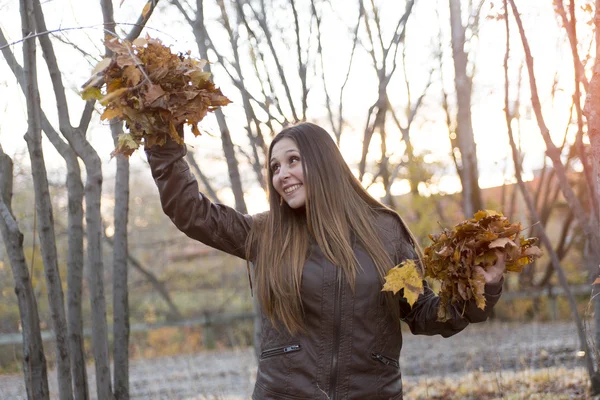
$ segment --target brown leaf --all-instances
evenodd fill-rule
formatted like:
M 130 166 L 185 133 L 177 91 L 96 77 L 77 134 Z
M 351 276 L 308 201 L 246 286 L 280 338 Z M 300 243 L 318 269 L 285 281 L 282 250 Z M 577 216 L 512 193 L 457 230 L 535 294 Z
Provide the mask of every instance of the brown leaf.
M 522 254 L 528 256 L 530 256 L 541 257 L 543 254 L 542 250 L 540 249 L 536 246 L 533 246 L 526 249 L 525 250 Z
M 148 88 L 146 93 L 144 97 L 144 103 L 148 105 L 151 105 L 155 100 L 164 95 L 165 95 L 165 92 L 160 85 L 155 84 L 151 84 Z

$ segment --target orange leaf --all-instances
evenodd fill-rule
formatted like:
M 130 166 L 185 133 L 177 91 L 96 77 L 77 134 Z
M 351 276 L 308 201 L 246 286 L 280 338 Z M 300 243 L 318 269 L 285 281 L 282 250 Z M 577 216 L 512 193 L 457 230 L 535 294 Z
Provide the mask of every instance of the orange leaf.
M 121 117 L 123 114 L 121 109 L 117 108 L 106 108 L 104 112 L 103 112 L 101 116 L 101 120 L 110 120 L 114 118 Z
M 142 13 L 142 17 L 145 18 L 146 18 L 146 16 L 149 12 L 151 8 L 151 2 L 149 1 L 144 7 Z

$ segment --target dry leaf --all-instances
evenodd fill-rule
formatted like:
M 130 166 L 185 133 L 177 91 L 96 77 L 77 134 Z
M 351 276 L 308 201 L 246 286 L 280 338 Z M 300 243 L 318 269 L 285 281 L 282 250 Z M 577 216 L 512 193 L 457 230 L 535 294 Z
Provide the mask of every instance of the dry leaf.
M 105 40 L 105 46 L 113 52 L 113 57 L 102 60 L 96 67 L 94 73 L 85 85 L 81 94 L 86 99 L 95 99 L 100 101 L 106 108 L 102 114 L 102 119 L 118 118 L 125 122 L 129 132 L 117 146 L 113 153 L 129 155 L 142 144 L 148 146 L 163 145 L 169 136 L 180 143 L 184 142 L 177 132 L 184 123 L 190 125 L 194 134 L 199 135 L 198 123 L 209 113 L 231 102 L 210 80 L 210 73 L 202 70 L 207 61 L 190 58 L 191 51 L 185 54 L 173 54 L 169 47 L 163 45 L 161 41 L 148 36 L 143 39 L 137 39 L 131 43 L 110 37 Z M 144 12 L 148 12 L 151 3 L 147 2 Z
M 383 287 L 382 291 L 391 291 L 395 294 L 404 289 L 403 294 L 407 301 L 411 307 L 416 301 L 419 295 L 424 293 L 422 277 L 420 272 L 414 260 L 407 260 L 399 265 L 389 270 L 385 278 L 386 281 Z
M 425 272 L 425 276 L 441 282 L 440 297 L 440 306 L 438 312 L 438 318 L 443 321 L 450 317 L 448 313 L 448 306 L 457 303 L 474 299 L 481 310 L 485 307 L 485 298 L 484 294 L 485 280 L 483 275 L 479 269 L 473 267 L 478 266 L 484 269 L 493 265 L 497 262 L 497 253 L 504 254 L 507 271 L 521 272 L 525 265 L 529 264 L 542 255 L 542 251 L 536 246 L 537 238 L 530 238 L 526 239 L 519 236 L 522 229 L 519 223 L 512 224 L 499 212 L 492 210 L 486 210 L 475 213 L 474 217 L 458 224 L 452 229 L 445 229 L 441 232 L 428 235 L 433 243 L 424 249 L 423 261 Z
M 499 238 L 494 240 L 490 243 L 488 247 L 491 248 L 503 248 L 507 245 L 505 244 L 509 244 L 512 246 L 516 246 L 516 244 L 511 240 L 509 238 L 503 237 L 504 238 Z

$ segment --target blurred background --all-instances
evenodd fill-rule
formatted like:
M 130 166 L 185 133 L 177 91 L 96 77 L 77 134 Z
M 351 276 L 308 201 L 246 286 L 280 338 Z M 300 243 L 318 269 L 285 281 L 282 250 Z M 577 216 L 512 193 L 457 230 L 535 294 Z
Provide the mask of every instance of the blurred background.
M 123 126 L 115 121 L 101 121 L 102 105 L 81 100 L 79 91 L 105 53 L 103 38 L 110 31 L 122 38 L 151 37 L 160 39 L 174 51 L 209 60 L 214 82 L 233 103 L 207 116 L 200 124 L 201 137 L 186 131 L 187 159 L 203 192 L 212 200 L 251 214 L 266 210 L 265 153 L 272 138 L 286 124 L 307 120 L 328 129 L 355 174 L 372 195 L 399 212 L 425 247 L 430 233 L 453 226 L 481 209 L 497 210 L 524 227 L 523 236 L 539 236 L 545 255 L 520 274 L 509 274 L 492 319 L 450 339 L 406 337 L 401 360 L 407 398 L 497 398 L 514 392 L 522 398 L 541 393 L 587 398 L 600 389 L 593 289 L 600 257 L 597 177 L 599 160 L 588 127 L 593 104 L 592 76 L 598 42 L 594 18 L 599 11 L 593 0 L 427 0 L 119 0 L 0 0 L 0 135 L 3 201 L 3 245 L 0 249 L 0 398 L 25 398 L 31 361 L 23 362 L 23 344 L 44 350 L 50 398 L 108 398 L 245 398 L 251 394 L 256 363 L 252 346 L 259 334 L 244 261 L 204 246 L 180 233 L 163 213 L 143 150 L 128 158 L 110 156 Z

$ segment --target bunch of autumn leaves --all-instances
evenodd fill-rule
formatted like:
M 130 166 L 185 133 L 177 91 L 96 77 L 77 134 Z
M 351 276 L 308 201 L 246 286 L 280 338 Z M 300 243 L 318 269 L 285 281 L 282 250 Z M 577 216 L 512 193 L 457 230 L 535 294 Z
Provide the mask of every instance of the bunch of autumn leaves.
M 200 135 L 198 124 L 208 113 L 231 102 L 210 80 L 210 73 L 202 70 L 207 61 L 192 59 L 189 54 L 175 54 L 159 40 L 148 37 L 137 39 L 131 43 L 114 38 L 107 39 L 104 44 L 114 54 L 102 60 L 95 68 L 90 79 L 83 86 L 82 96 L 85 100 L 96 99 L 105 107 L 101 120 L 110 120 L 114 118 L 125 121 L 129 132 L 119 136 L 117 146 L 111 155 L 122 154 L 129 157 L 141 144 L 148 146 L 156 144 L 163 145 L 169 136 L 177 142 L 183 144 L 183 140 L 177 132 L 177 128 L 187 122 L 195 136 Z
M 461 222 L 452 229 L 443 229 L 440 233 L 428 235 L 433 243 L 424 249 L 423 262 L 423 269 L 419 268 L 414 260 L 407 260 L 389 271 L 382 291 L 398 292 L 403 288 L 403 294 L 411 306 L 423 291 L 423 278 L 429 277 L 441 282 L 438 320 L 444 321 L 451 317 L 448 312 L 448 305 L 462 304 L 466 301 L 474 300 L 480 309 L 484 309 L 486 301 L 484 295 L 485 279 L 477 265 L 484 269 L 495 264 L 500 253 L 504 255 L 507 271 L 521 272 L 525 265 L 529 264 L 542 255 L 541 250 L 536 246 L 537 238 L 525 238 L 521 236 L 522 226 L 518 223 L 511 224 L 501 213 L 489 210 L 476 212 L 473 218 Z

